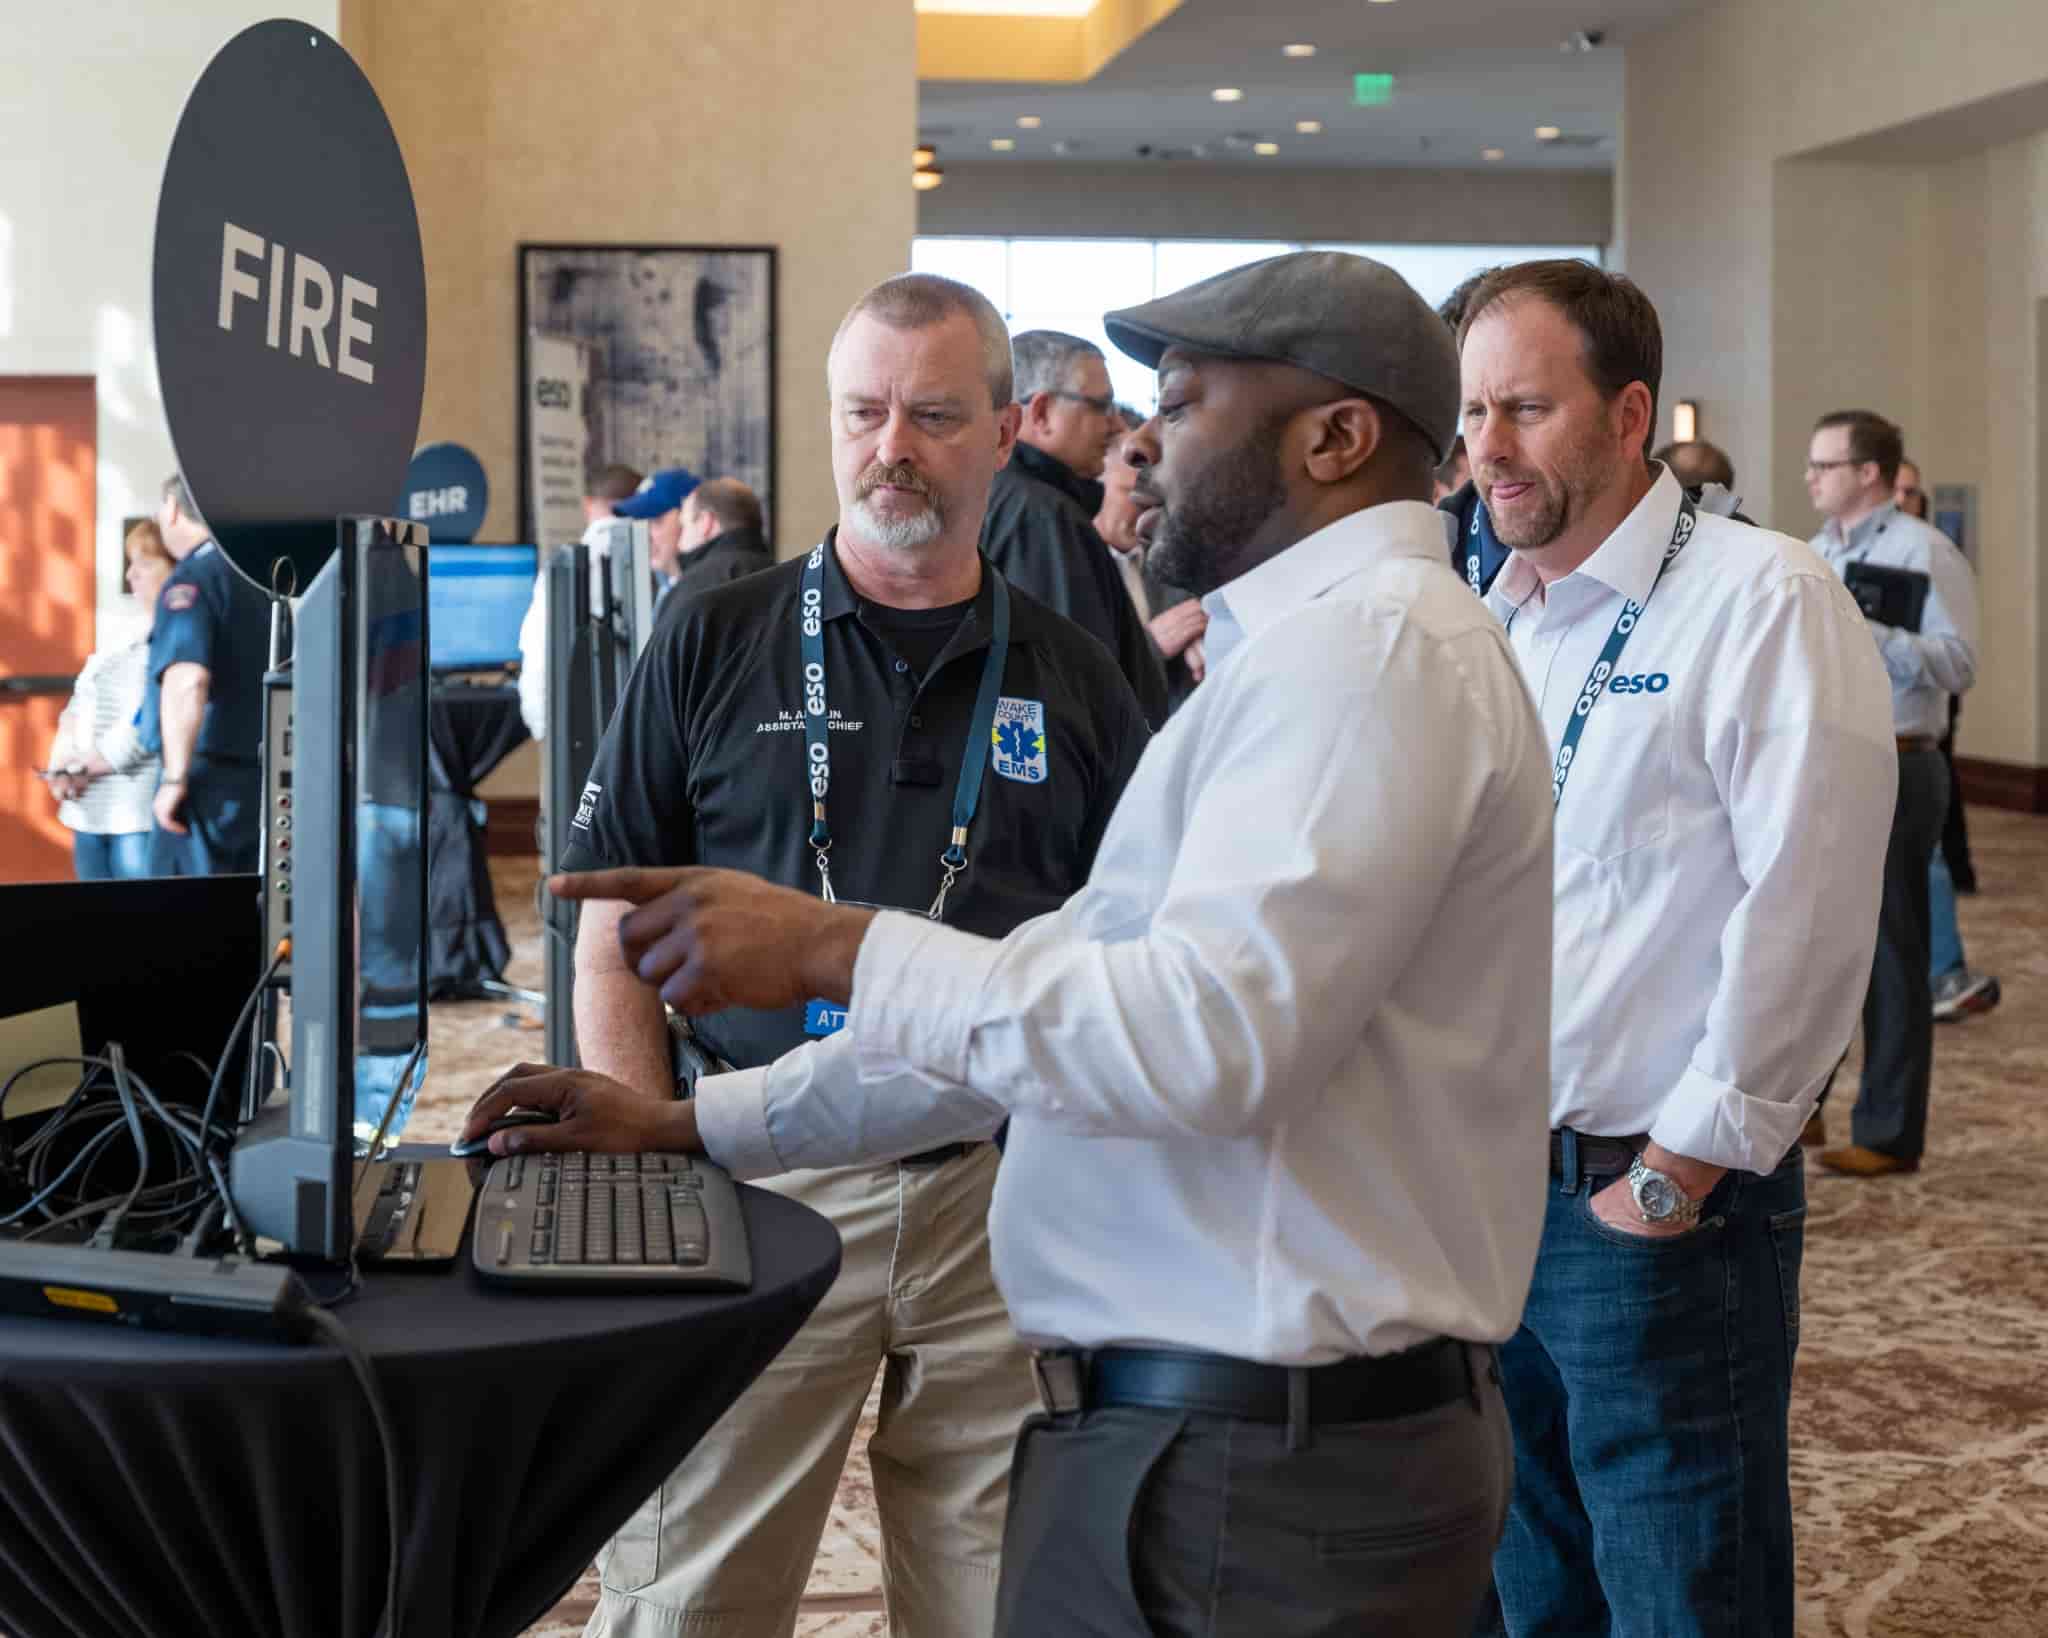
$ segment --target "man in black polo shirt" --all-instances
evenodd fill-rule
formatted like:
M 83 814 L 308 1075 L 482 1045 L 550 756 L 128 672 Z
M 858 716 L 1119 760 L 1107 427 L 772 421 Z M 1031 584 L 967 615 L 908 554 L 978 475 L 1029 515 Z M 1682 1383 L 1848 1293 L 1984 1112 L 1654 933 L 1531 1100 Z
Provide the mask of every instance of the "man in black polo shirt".
M 1007 580 L 1067 616 L 1102 643 L 1122 670 L 1155 730 L 1166 718 L 1169 702 L 1165 671 L 1093 522 L 1103 503 L 1102 475 L 1110 442 L 1124 430 L 1101 351 L 1084 339 L 1053 331 L 1026 331 L 1015 337 L 1015 391 L 1020 419 L 1015 454 L 991 487 L 981 549 Z
M 842 324 L 828 365 L 840 527 L 806 557 L 684 599 L 658 626 L 595 759 L 562 867 L 728 864 L 828 896 L 927 912 L 956 927 L 996 936 L 1057 907 L 1086 880 L 1102 832 L 1148 732 L 1118 667 L 1095 639 L 988 571 L 976 548 L 990 483 L 1016 438 L 1009 342 L 999 314 L 968 287 L 911 274 L 870 291 Z M 990 1273 L 985 1224 L 998 1156 L 982 1142 L 878 1166 L 799 1173 L 771 1184 L 830 1216 L 845 1244 L 840 1278 L 799 1336 L 608 1548 L 592 1634 L 788 1633 L 857 1419 L 878 1365 L 887 1371 L 872 1456 L 891 1629 L 900 1638 L 971 1638 L 991 1631 L 1012 1442 L 1036 1392 Z M 624 903 L 585 906 L 574 1000 L 583 1077 L 608 1077 L 654 1099 L 673 1091 L 667 1029 L 660 1000 L 623 963 L 616 931 Z M 700 1045 L 737 1066 L 761 1065 L 844 1022 L 845 1012 L 818 1004 L 770 1013 L 733 1010 L 697 1021 Z

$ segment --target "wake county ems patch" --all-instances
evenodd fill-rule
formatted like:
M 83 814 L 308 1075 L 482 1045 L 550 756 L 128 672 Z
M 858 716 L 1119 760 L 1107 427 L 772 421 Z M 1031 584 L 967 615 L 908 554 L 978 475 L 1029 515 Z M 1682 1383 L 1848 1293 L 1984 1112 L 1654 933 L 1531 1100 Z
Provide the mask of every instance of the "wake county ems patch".
M 1049 774 L 1043 702 L 1005 697 L 998 698 L 992 732 L 992 762 L 997 773 L 1014 781 L 1029 783 L 1045 783 Z

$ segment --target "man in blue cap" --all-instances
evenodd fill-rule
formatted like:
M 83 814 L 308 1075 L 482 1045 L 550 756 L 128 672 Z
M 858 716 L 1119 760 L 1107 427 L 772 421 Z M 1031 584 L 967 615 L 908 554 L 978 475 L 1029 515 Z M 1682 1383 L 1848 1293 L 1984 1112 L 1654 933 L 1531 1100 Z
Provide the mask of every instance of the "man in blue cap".
M 650 559 L 656 575 L 655 606 L 657 610 L 675 580 L 681 555 L 682 505 L 702 480 L 684 467 L 658 470 L 644 480 L 637 492 L 612 506 L 613 517 L 646 521 L 649 525 Z

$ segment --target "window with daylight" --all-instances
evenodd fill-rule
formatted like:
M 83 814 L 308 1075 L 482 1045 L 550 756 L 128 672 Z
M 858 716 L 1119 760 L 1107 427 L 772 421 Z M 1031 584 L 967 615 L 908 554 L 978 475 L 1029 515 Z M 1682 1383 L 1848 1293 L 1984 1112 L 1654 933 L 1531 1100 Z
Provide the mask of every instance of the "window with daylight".
M 1439 303 L 1465 278 L 1487 267 L 1531 259 L 1574 256 L 1599 264 L 1602 250 L 1592 245 L 1361 244 L 1158 240 L 920 237 L 913 244 L 912 269 L 951 277 L 983 291 L 1004 315 L 1012 330 L 1056 329 L 1090 339 L 1103 349 L 1118 398 L 1148 414 L 1157 402 L 1153 374 L 1109 345 L 1101 320 L 1105 312 L 1140 303 L 1249 262 L 1304 249 L 1339 250 L 1370 257 L 1395 269 L 1432 305 Z

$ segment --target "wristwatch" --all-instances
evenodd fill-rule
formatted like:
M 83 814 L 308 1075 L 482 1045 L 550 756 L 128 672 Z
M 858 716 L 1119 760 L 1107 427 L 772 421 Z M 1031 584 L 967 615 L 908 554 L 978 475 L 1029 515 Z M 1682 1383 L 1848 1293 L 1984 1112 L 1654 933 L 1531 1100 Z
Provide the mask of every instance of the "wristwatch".
M 1638 1214 L 1646 1224 L 1691 1227 L 1697 1224 L 1700 1214 L 1700 1204 L 1687 1195 L 1676 1179 L 1647 1165 L 1639 1154 L 1630 1166 L 1627 1177 Z

